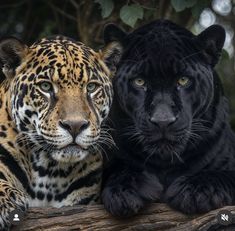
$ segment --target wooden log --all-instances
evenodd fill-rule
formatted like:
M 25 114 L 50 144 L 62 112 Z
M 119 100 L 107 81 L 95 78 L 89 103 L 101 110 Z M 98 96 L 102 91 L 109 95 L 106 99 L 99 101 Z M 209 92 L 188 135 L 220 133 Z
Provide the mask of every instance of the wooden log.
M 157 204 L 152 204 L 145 209 L 137 216 L 130 218 L 122 219 L 114 218 L 104 210 L 102 205 L 64 207 L 59 209 L 55 208 L 32 208 L 29 210 L 21 224 L 13 227 L 12 231 L 59 231 L 80 230 L 91 231 L 95 230 L 100 231 L 153 231 L 216 231 L 235 231 L 235 218 L 234 223 L 228 226 L 219 225 L 217 219 L 217 215 L 220 209 L 211 211 L 209 213 L 198 216 L 188 216 L 173 210 L 164 204 Z M 222 208 L 231 212 L 235 216 L 235 206 L 229 206 Z

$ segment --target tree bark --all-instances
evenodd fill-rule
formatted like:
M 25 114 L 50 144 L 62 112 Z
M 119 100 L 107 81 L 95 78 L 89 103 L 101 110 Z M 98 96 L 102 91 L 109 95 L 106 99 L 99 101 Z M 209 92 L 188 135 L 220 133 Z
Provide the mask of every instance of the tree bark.
M 91 231 L 95 230 L 100 231 L 145 231 L 189 231 L 233 231 L 235 230 L 235 221 L 233 218 L 234 224 L 227 226 L 219 225 L 216 217 L 220 209 L 212 211 L 206 214 L 198 216 L 188 216 L 173 210 L 164 204 L 152 204 L 145 209 L 138 215 L 131 218 L 121 219 L 115 218 L 110 215 L 104 210 L 102 205 L 83 206 L 65 207 L 59 209 L 55 208 L 33 208 L 29 210 L 21 224 L 12 228 L 13 231 L 58 231 L 81 230 Z M 228 206 L 223 208 L 235 214 L 235 206 Z

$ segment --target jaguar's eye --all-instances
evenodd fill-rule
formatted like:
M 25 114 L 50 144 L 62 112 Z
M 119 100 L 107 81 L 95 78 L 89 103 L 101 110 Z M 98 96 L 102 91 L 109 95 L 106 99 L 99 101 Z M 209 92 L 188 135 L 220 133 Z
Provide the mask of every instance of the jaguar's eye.
M 40 85 L 40 89 L 45 92 L 49 92 L 53 91 L 53 85 L 49 82 L 41 82 Z
M 182 77 L 178 79 L 178 85 L 181 86 L 185 87 L 186 86 L 190 83 L 190 81 L 188 77 Z
M 145 85 L 145 80 L 141 78 L 136 78 L 133 80 L 133 84 L 138 87 L 141 87 Z
M 98 87 L 99 85 L 98 84 L 94 82 L 91 82 L 87 84 L 87 91 L 90 93 L 94 92 Z

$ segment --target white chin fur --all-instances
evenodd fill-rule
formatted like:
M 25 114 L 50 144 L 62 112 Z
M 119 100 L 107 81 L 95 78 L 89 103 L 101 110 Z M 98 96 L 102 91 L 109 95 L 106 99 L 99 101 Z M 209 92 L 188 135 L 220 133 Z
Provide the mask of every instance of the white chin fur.
M 88 155 L 89 151 L 74 147 L 68 147 L 66 148 L 65 148 L 57 150 L 53 150 L 51 154 L 51 157 L 55 160 L 59 162 L 69 163 L 73 163 L 78 162 L 82 160 Z

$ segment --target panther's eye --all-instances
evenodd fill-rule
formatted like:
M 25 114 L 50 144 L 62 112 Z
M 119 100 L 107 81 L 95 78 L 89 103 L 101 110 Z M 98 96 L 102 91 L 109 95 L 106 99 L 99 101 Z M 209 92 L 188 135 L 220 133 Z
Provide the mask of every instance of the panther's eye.
M 188 85 L 190 81 L 188 77 L 182 77 L 178 79 L 178 84 L 179 86 L 183 86 L 183 87 Z
M 141 78 L 136 78 L 133 80 L 133 84 L 137 86 L 137 87 L 141 87 L 145 85 L 145 80 Z
M 94 82 L 91 82 L 87 84 L 87 90 L 89 93 L 93 93 L 98 87 L 99 85 L 98 84 Z
M 41 82 L 39 86 L 40 86 L 41 90 L 45 92 L 49 92 L 53 91 L 53 85 L 49 82 L 44 81 L 46 82 Z

